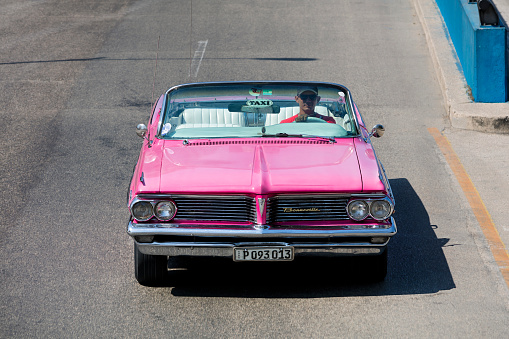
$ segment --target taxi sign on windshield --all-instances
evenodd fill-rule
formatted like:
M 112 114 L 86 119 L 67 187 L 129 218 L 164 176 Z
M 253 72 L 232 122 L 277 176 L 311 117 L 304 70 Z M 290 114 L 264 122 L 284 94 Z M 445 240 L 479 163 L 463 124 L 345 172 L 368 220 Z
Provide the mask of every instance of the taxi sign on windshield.
M 250 106 L 263 107 L 272 106 L 273 104 L 274 103 L 270 100 L 266 99 L 254 99 L 246 102 L 247 105 Z

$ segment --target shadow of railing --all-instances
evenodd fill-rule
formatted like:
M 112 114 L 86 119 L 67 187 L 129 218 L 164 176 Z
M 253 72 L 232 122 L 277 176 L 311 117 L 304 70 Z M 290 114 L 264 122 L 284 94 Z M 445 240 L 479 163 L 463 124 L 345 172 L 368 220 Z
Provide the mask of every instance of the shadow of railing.
M 169 279 L 165 287 L 174 287 L 170 292 L 176 296 L 218 297 L 267 298 L 320 298 L 344 296 L 361 296 L 427 294 L 456 288 L 442 249 L 449 239 L 438 239 L 432 229 L 437 226 L 431 226 L 427 210 L 407 179 L 394 179 L 390 180 L 397 203 L 395 219 L 398 225 L 398 233 L 389 244 L 389 262 L 388 275 L 383 283 L 369 283 L 369 273 L 359 258 L 302 258 L 289 263 L 233 263 L 231 259 L 196 259 L 174 258 L 171 263 L 175 269 L 169 271 Z
M 120 58 L 98 57 L 93 57 L 91 58 L 76 58 L 64 59 L 42 60 L 14 61 L 4 62 L 0 62 L 0 65 L 8 65 L 31 64 L 51 63 L 74 62 L 106 62 L 129 61 L 156 61 L 156 57 L 132 58 Z M 244 60 L 267 61 L 301 62 L 316 61 L 320 59 L 314 58 L 283 57 L 255 57 L 251 58 L 239 57 L 225 57 L 223 58 L 204 58 L 208 60 Z M 157 60 L 164 61 L 187 60 L 190 58 L 167 58 L 161 57 Z

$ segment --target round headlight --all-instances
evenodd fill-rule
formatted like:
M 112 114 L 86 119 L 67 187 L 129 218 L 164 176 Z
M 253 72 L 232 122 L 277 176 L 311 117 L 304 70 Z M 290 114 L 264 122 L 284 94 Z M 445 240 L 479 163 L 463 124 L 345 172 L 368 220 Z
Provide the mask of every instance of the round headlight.
M 145 201 L 139 201 L 132 205 L 131 211 L 134 218 L 138 221 L 144 221 L 149 220 L 153 215 L 152 203 Z
M 155 207 L 155 214 L 158 219 L 164 221 L 170 220 L 175 216 L 176 212 L 176 205 L 171 201 L 163 201 L 158 203 L 157 203 Z
M 389 217 L 391 213 L 392 210 L 391 205 L 387 200 L 376 200 L 371 203 L 370 209 L 370 213 L 373 218 L 377 220 L 383 220 Z
M 366 201 L 360 200 L 353 200 L 348 206 L 348 213 L 351 218 L 358 221 L 361 220 L 365 219 L 368 215 L 369 211 L 369 207 Z

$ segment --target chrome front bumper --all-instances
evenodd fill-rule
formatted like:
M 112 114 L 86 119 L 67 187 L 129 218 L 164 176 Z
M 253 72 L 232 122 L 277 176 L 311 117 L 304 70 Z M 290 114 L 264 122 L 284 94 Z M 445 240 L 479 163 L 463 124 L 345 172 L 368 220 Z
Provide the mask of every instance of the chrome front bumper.
M 136 242 L 140 251 L 145 254 L 152 255 L 179 256 L 200 256 L 233 257 L 233 247 L 282 246 L 293 246 L 295 255 L 307 255 L 326 256 L 345 255 L 349 256 L 382 254 L 390 238 L 396 234 L 397 230 L 395 221 L 391 217 L 391 225 L 387 228 L 381 228 L 339 227 L 335 226 L 315 228 L 308 227 L 276 228 L 265 226 L 245 228 L 227 228 L 200 226 L 189 227 L 184 225 L 166 224 L 137 224 L 129 221 L 127 232 Z M 164 241 L 141 242 L 137 241 L 143 236 L 168 236 L 172 240 Z M 373 237 L 387 237 L 386 241 L 382 243 L 373 243 L 369 241 L 347 241 L 356 238 L 367 240 Z M 179 237 L 185 237 L 185 240 L 179 241 Z

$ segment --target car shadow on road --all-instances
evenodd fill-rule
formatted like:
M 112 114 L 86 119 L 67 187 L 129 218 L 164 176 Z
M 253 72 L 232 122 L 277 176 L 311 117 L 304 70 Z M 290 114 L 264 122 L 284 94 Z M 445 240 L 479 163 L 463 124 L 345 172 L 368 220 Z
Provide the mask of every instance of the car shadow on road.
M 170 292 L 176 296 L 214 297 L 265 298 L 319 298 L 345 296 L 401 295 L 414 294 L 427 294 L 456 288 L 442 249 L 449 239 L 438 239 L 433 230 L 435 226 L 431 225 L 428 214 L 419 197 L 407 179 L 401 178 L 390 180 L 397 203 L 395 217 L 398 227 L 398 233 L 389 244 L 389 259 L 388 274 L 384 282 L 369 282 L 370 274 L 361 258 L 300 258 L 290 263 L 235 263 L 230 259 L 194 259 L 178 258 L 172 259 L 166 287 L 173 287 Z

